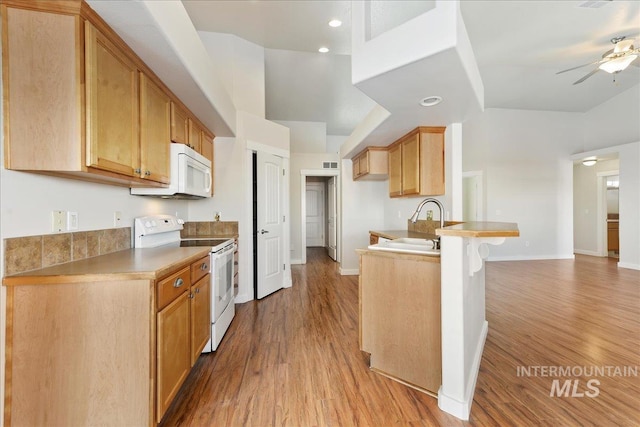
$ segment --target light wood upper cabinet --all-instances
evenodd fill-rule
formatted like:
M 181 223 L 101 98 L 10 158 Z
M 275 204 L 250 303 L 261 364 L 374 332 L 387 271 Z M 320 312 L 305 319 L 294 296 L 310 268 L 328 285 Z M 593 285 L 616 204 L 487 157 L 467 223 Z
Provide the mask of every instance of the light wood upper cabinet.
M 386 147 L 368 147 L 352 159 L 353 165 L 353 180 L 386 180 L 388 176 L 388 156 Z
M 144 73 L 140 73 L 140 138 L 141 176 L 146 179 L 169 184 L 170 180 L 170 106 L 171 102 L 169 96 L 151 79 L 147 77 Z
M 193 119 L 189 118 L 188 121 L 188 134 L 189 136 L 188 141 L 188 145 L 196 151 L 196 152 L 201 153 L 201 139 L 202 129 Z
M 139 138 L 138 134 L 139 114 L 138 68 L 134 62 L 122 52 L 90 23 L 85 23 L 85 46 L 87 126 L 88 145 L 87 166 L 93 167 L 130 176 L 139 175 Z
M 164 187 L 170 180 L 169 140 L 190 144 L 200 151 L 202 134 L 211 134 L 109 26 L 84 2 L 12 0 L 2 4 L 2 56 L 3 70 L 5 167 L 9 169 L 36 172 L 130 187 Z M 169 108 L 171 101 L 180 109 Z
M 171 102 L 171 141 L 177 143 L 188 144 L 188 115 L 184 109 L 174 102 Z
M 214 168 L 214 137 L 211 135 L 203 131 L 201 135 L 201 154 L 208 159 L 211 163 L 212 172 Z M 211 196 L 215 195 L 214 194 L 215 183 L 214 177 L 212 173 L 211 180 Z
M 445 169 L 444 146 L 444 135 L 445 127 L 419 127 L 412 131 L 395 142 L 389 148 L 389 193 L 391 197 L 441 195 L 445 193 Z
M 396 144 L 388 149 L 389 173 L 389 192 L 391 197 L 402 196 L 402 145 Z

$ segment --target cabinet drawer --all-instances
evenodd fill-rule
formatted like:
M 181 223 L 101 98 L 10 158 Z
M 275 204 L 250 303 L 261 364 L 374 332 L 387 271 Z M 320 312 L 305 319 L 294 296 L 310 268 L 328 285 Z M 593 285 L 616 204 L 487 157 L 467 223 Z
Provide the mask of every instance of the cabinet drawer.
M 187 266 L 177 272 L 159 282 L 157 288 L 157 299 L 158 311 L 161 310 L 176 298 L 184 292 L 188 290 L 191 284 L 190 275 L 190 270 L 189 266 Z
M 201 259 L 191 264 L 191 283 L 196 283 L 200 279 L 210 272 L 210 256 L 208 255 Z

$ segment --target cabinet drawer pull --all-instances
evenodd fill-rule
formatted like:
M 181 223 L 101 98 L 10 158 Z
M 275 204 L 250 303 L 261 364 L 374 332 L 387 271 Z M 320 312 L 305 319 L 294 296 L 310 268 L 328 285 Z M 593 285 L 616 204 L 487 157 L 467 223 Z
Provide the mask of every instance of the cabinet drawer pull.
M 201 267 L 201 271 L 202 270 L 204 271 L 208 269 L 208 265 L 206 263 L 202 263 Z
M 149 176 L 151 175 L 151 171 L 147 170 L 146 172 L 145 170 L 145 176 Z
M 134 173 L 139 174 L 141 173 L 141 169 L 140 168 L 136 168 L 134 171 Z
M 176 288 L 177 288 L 181 287 L 184 283 L 183 279 L 179 277 L 179 278 L 176 279 L 173 286 Z
M 189 293 L 188 298 L 190 299 L 194 299 L 194 297 L 193 293 Z

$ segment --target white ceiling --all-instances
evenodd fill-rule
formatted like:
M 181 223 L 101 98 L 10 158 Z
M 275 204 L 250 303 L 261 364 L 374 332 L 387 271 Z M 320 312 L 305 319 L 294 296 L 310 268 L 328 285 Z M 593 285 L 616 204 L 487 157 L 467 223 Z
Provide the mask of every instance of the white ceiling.
M 632 66 L 614 77 L 601 71 L 579 85 L 571 84 L 590 71 L 589 67 L 557 75 L 557 71 L 598 60 L 612 46 L 609 41 L 612 37 L 622 35 L 640 36 L 640 1 L 608 1 L 602 8 L 580 8 L 580 1 L 496 1 L 462 0 L 461 11 L 476 58 L 485 89 L 485 108 L 504 108 L 583 112 L 640 83 L 640 68 Z M 266 47 L 266 112 L 269 120 L 325 121 L 329 135 L 349 135 L 375 104 L 351 84 L 349 52 L 351 1 L 202 1 L 182 0 L 197 30 L 230 33 Z M 418 1 L 379 2 L 390 21 L 401 22 L 423 11 Z M 343 25 L 335 30 L 326 24 L 335 18 L 342 19 Z M 319 46 L 330 48 L 329 54 L 316 53 Z M 633 63 L 640 65 L 640 58 Z

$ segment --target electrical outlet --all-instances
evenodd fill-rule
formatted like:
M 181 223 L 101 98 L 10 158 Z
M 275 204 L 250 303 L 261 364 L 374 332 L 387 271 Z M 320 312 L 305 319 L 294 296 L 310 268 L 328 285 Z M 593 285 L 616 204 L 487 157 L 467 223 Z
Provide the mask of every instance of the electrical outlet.
M 122 222 L 122 212 L 120 211 L 115 211 L 114 214 L 114 227 L 120 227 Z
M 64 211 L 52 211 L 52 231 L 55 232 L 61 232 L 66 231 L 66 212 Z
M 78 220 L 79 222 L 78 214 L 77 212 L 73 212 L 69 211 L 67 214 L 67 230 L 77 230 L 78 228 Z

